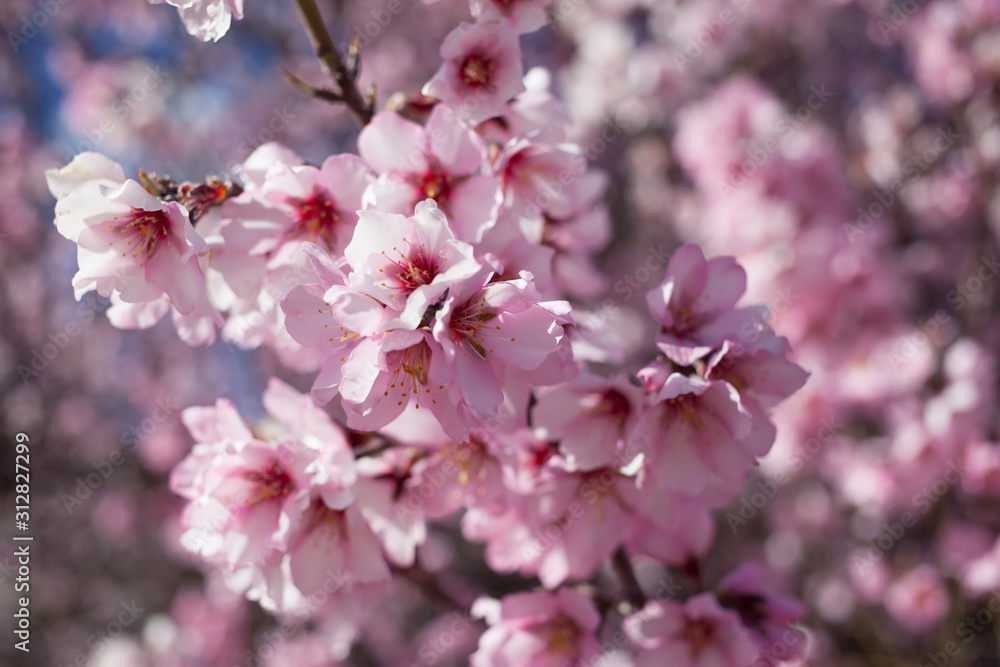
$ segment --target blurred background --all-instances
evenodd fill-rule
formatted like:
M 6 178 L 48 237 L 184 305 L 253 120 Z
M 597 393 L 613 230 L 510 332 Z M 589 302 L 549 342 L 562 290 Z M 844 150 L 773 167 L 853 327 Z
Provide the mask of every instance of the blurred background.
M 812 378 L 777 414 L 778 444 L 746 485 L 747 497 L 765 479 L 785 479 L 766 506 L 750 513 L 741 499 L 721 513 L 709 571 L 723 573 L 746 558 L 761 558 L 809 608 L 810 656 L 805 665 L 929 665 L 951 640 L 962 650 L 946 664 L 1000 665 L 997 614 L 967 641 L 959 625 L 1000 589 L 1000 448 L 997 444 L 998 240 L 1000 233 L 1000 3 L 995 0 L 562 0 L 550 6 L 551 25 L 521 39 L 526 67 L 545 66 L 574 121 L 573 138 L 610 178 L 606 202 L 614 234 L 597 261 L 605 281 L 574 296 L 579 306 L 614 314 L 610 325 L 625 332 L 642 323 L 642 295 L 663 278 L 634 268 L 688 239 L 703 243 L 707 254 L 735 254 L 750 274 L 749 303 L 762 302 Z M 219 43 L 201 43 L 185 33 L 174 8 L 135 0 L 3 0 L 0 11 L 0 234 L 0 434 L 12 460 L 16 432 L 29 433 L 32 457 L 32 652 L 15 652 L 8 634 L 0 646 L 0 664 L 26 666 L 463 665 L 482 628 L 472 624 L 447 651 L 422 652 L 444 612 L 404 582 L 377 605 L 385 622 L 366 627 L 351 658 L 332 658 L 324 629 L 307 625 L 263 655 L 275 622 L 203 571 L 177 544 L 179 499 L 166 488 L 167 474 L 193 444 L 178 420 L 181 409 L 229 396 L 250 419 L 263 416 L 260 393 L 274 374 L 307 391 L 312 378 L 285 370 L 268 349 L 245 351 L 223 341 L 203 349 L 184 346 L 167 321 L 145 332 L 115 330 L 102 314 L 109 304 L 92 293 L 74 301 L 75 246 L 56 233 L 44 172 L 89 149 L 104 153 L 126 166 L 199 182 L 207 174 L 226 175 L 263 142 L 282 141 L 311 161 L 356 149 L 357 129 L 344 109 L 304 96 L 282 79 L 282 67 L 313 83 L 323 79 L 291 1 L 247 0 L 246 14 Z M 470 14 L 466 0 L 402 0 L 404 10 L 384 26 L 375 20 L 381 1 L 324 0 L 319 3 L 339 45 L 363 34 L 361 85 L 377 82 L 380 109 L 394 92 L 415 93 L 437 68 L 440 39 Z M 488 574 L 475 547 L 442 530 L 427 548 L 495 594 L 524 583 Z M 0 550 L 1 616 L 13 613 L 14 547 Z M 2 465 L 4 526 L 13 526 L 13 465 Z M 883 549 L 879 537 L 908 511 L 918 523 Z M 945 477 L 950 465 L 965 466 L 956 483 Z M 628 359 L 642 360 L 649 344 L 642 342 Z

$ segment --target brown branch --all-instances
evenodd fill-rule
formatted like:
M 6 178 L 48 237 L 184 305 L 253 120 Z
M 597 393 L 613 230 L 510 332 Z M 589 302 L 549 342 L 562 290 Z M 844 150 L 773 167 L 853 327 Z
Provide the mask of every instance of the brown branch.
M 645 605 L 646 601 L 646 597 L 636 577 L 629 559 L 623 547 L 619 547 L 614 554 L 612 558 L 612 566 L 616 575 L 622 583 L 623 591 L 626 600 L 636 609 L 642 609 Z
M 374 91 L 370 90 L 367 97 L 363 96 L 358 89 L 356 80 L 358 55 L 356 42 L 352 43 L 349 65 L 345 64 L 333 41 L 314 0 L 294 0 L 299 10 L 317 56 L 326 72 L 337 86 L 338 90 L 335 94 L 349 109 L 357 122 L 363 127 L 372 119 L 374 104 Z M 331 96 L 320 96 L 330 100 Z
M 431 602 L 440 608 L 451 611 L 466 612 L 467 606 L 448 593 L 440 584 L 433 575 L 424 570 L 417 564 L 406 568 L 391 565 L 392 572 L 407 579 L 417 586 Z
M 332 102 L 343 102 L 342 96 L 335 91 L 314 86 L 301 79 L 291 72 L 282 68 L 283 78 L 306 95 Z

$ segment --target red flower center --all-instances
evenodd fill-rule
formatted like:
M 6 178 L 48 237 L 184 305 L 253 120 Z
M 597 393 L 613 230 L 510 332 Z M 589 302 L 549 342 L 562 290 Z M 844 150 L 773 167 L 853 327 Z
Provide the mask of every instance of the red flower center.
M 473 300 L 458 308 L 452 315 L 450 323 L 450 331 L 452 339 L 456 344 L 466 343 L 485 361 L 488 352 L 484 345 L 480 332 L 485 323 L 495 318 L 497 314 L 485 311 L 486 303 L 485 298 L 481 297 L 477 300 Z
M 715 627 L 711 622 L 701 619 L 686 619 L 683 631 L 684 638 L 690 645 L 692 650 L 692 654 L 696 656 L 712 641 L 715 631 Z
M 149 259 L 154 256 L 160 242 L 168 242 L 169 234 L 172 226 L 169 217 L 165 211 L 148 211 L 133 208 L 131 212 L 119 226 L 120 233 L 128 237 L 128 246 L 133 252 L 133 259 L 141 255 Z
M 574 662 L 579 654 L 579 629 L 573 621 L 561 613 L 556 618 L 534 627 L 534 634 L 545 640 L 546 647 L 544 650 L 552 657 L 561 657 L 566 658 L 566 662 Z
M 492 59 L 482 56 L 475 55 L 466 57 L 461 66 L 460 71 L 461 77 L 464 83 L 469 86 L 475 88 L 483 87 L 491 84 L 494 78 L 495 64 Z
M 431 198 L 441 206 L 447 200 L 450 193 L 450 179 L 447 174 L 443 171 L 439 165 L 432 163 L 428 168 L 426 172 L 418 176 L 417 183 L 418 192 L 425 198 Z
M 396 262 L 397 270 L 394 276 L 400 281 L 402 289 L 411 292 L 420 286 L 431 283 L 438 271 L 438 263 L 434 256 L 427 252 L 422 245 L 415 253 L 411 250 L 410 254 L 399 258 Z
M 289 235 L 299 238 L 306 238 L 314 242 L 322 240 L 329 250 L 334 248 L 336 227 L 339 221 L 339 215 L 333 201 L 326 192 L 317 189 L 309 198 L 290 198 L 288 203 L 293 207 L 293 225 Z
M 623 422 L 629 415 L 631 411 L 631 406 L 627 397 L 614 388 L 609 388 L 603 392 L 594 396 L 595 404 L 588 412 L 591 416 L 606 416 L 612 419 Z
M 293 490 L 293 483 L 290 477 L 276 461 L 272 466 L 263 470 L 251 471 L 244 474 L 244 478 L 253 483 L 253 494 L 247 502 L 247 506 L 252 506 L 258 503 L 286 496 Z

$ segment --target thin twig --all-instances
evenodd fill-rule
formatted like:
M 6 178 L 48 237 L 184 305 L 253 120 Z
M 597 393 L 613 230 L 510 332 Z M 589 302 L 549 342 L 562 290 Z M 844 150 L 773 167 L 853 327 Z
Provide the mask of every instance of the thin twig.
M 646 597 L 636 577 L 629 559 L 623 547 L 619 547 L 612 557 L 612 566 L 616 575 L 622 584 L 624 596 L 635 609 L 642 609 L 646 602 Z
M 367 100 L 358 90 L 355 77 L 357 70 L 357 53 L 352 52 L 350 67 L 344 63 L 325 24 L 314 0 L 294 0 L 299 10 L 317 56 L 326 72 L 337 85 L 340 100 L 348 107 L 357 122 L 363 127 L 371 120 L 373 113 L 373 97 L 370 93 Z
M 444 590 L 434 576 L 424 570 L 418 565 L 414 565 L 407 568 L 393 566 L 392 569 L 394 573 L 411 581 L 435 604 L 441 608 L 452 611 L 466 612 L 467 607 Z
M 323 88 L 316 87 L 304 81 L 288 70 L 282 69 L 283 77 L 294 86 L 307 95 L 332 102 L 343 102 L 342 96 L 335 91 Z

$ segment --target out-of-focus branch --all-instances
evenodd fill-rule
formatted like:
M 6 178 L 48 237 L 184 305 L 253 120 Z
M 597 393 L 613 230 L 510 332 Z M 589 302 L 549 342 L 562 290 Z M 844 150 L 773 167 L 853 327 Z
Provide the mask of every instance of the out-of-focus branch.
M 612 566 L 615 573 L 621 582 L 625 598 L 636 610 L 643 608 L 646 602 L 646 597 L 635 575 L 630 561 L 623 547 L 619 547 L 612 558 Z
M 299 10 L 317 56 L 326 72 L 336 84 L 338 91 L 327 91 L 309 86 L 297 79 L 292 82 L 303 91 L 303 85 L 315 91 L 321 91 L 325 94 L 315 96 L 332 101 L 342 102 L 348 107 L 357 122 L 362 126 L 366 125 L 372 118 L 374 107 L 374 85 L 364 97 L 358 89 L 356 79 L 358 71 L 358 46 L 356 40 L 351 43 L 349 62 L 345 63 L 337 49 L 314 0 L 294 0 Z
M 396 575 L 404 577 L 416 585 L 427 597 L 433 603 L 439 607 L 451 611 L 466 612 L 468 607 L 443 589 L 434 576 L 423 569 L 418 565 L 414 565 L 407 568 L 393 566 L 392 570 Z

